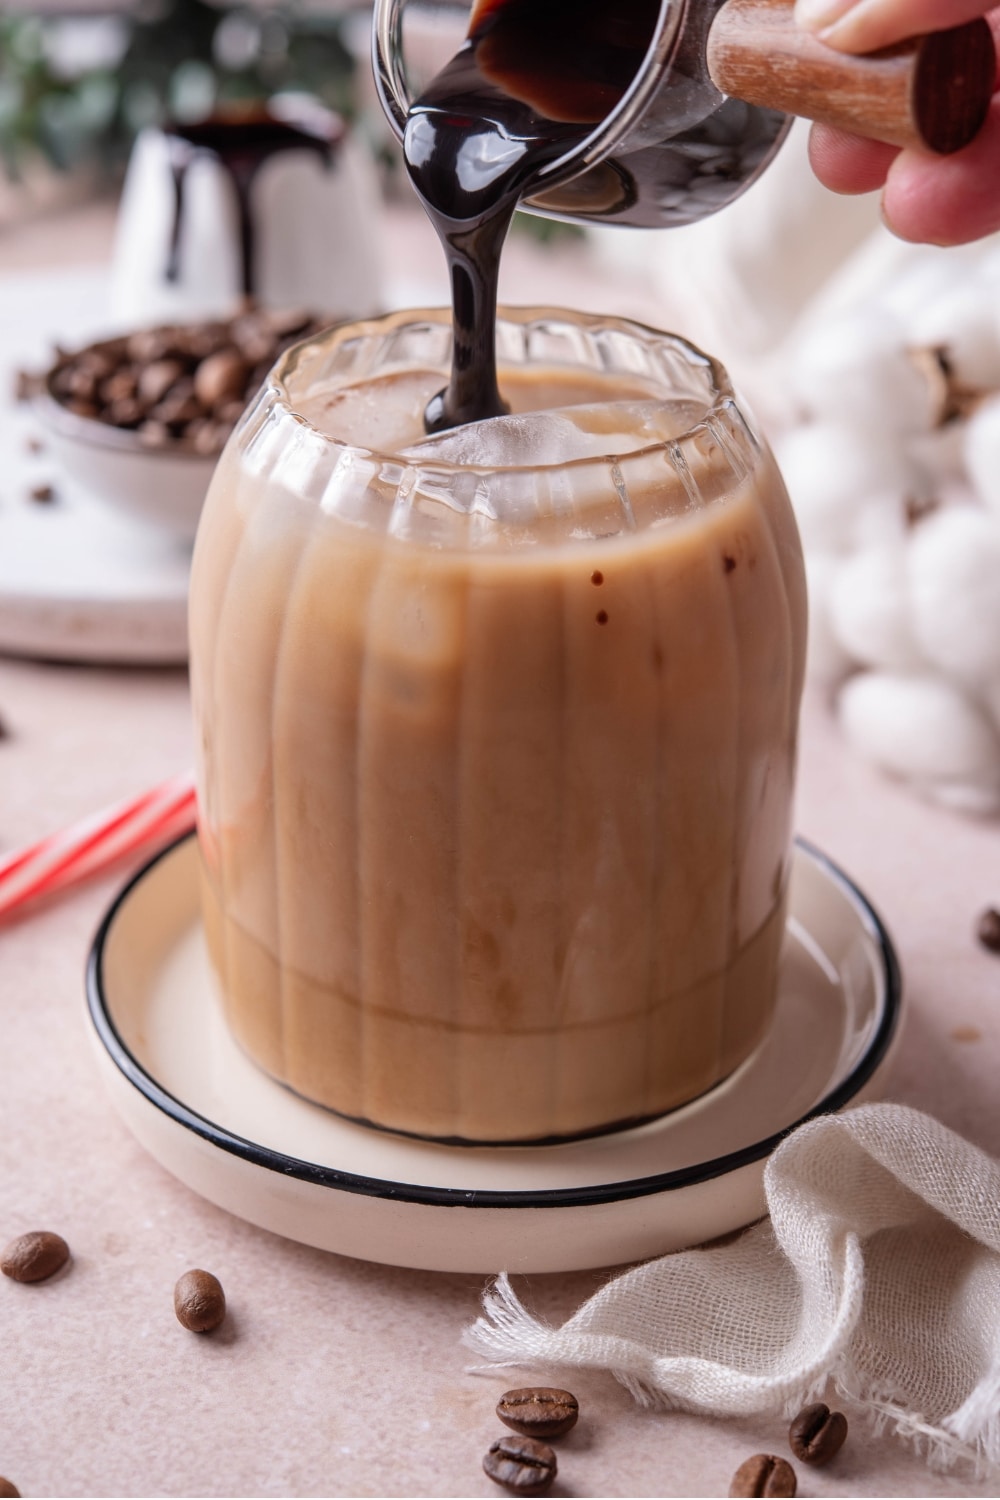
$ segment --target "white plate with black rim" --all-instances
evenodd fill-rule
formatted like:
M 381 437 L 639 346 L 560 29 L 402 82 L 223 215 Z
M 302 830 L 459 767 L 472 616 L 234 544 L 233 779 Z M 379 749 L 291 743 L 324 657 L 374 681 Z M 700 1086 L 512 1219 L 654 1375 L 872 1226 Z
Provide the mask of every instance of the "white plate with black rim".
M 188 835 L 155 858 L 121 891 L 99 929 L 88 964 L 87 992 L 98 1056 L 115 1105 L 142 1146 L 191 1189 L 243 1219 L 306 1244 L 378 1262 L 444 1271 L 547 1272 L 620 1264 L 700 1243 L 750 1223 L 764 1212 L 763 1171 L 766 1158 L 783 1136 L 803 1120 L 876 1096 L 899 1021 L 901 993 L 897 960 L 883 924 L 859 889 L 820 852 L 800 842 L 796 848 L 776 1018 L 766 1041 L 732 1077 L 693 1103 L 639 1127 L 558 1145 L 477 1148 L 421 1141 L 356 1124 L 299 1098 L 259 1070 L 230 1038 L 215 996 L 199 917 L 196 840 Z

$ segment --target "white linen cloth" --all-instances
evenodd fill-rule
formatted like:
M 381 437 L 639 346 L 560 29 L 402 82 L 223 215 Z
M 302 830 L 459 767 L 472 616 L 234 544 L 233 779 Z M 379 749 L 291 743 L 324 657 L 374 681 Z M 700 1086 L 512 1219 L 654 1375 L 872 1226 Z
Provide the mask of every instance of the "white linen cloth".
M 874 1104 L 808 1122 L 792 1133 L 774 1152 L 764 1172 L 769 1216 L 730 1243 L 676 1253 L 642 1264 L 606 1284 L 560 1328 L 548 1328 L 525 1312 L 504 1274 L 484 1294 L 485 1313 L 465 1335 L 466 1344 L 493 1363 L 605 1368 L 640 1400 L 712 1415 L 789 1414 L 833 1380 L 840 1397 L 912 1440 L 939 1466 L 968 1458 L 981 1470 L 1000 1465 L 1000 1165 L 936 1121 L 904 1105 Z

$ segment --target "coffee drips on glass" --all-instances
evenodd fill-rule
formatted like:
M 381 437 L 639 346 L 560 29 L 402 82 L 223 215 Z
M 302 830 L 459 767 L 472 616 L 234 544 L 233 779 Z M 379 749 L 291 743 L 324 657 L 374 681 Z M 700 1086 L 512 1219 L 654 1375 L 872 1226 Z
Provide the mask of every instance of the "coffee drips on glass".
M 425 421 L 428 433 L 506 413 L 496 381 L 495 326 L 500 253 L 517 204 L 536 187 L 545 168 L 587 137 L 619 102 L 640 69 L 655 30 L 661 0 L 619 0 L 613 9 L 605 0 L 482 0 L 474 9 L 469 38 L 409 109 L 404 139 L 404 155 L 411 180 L 446 251 L 451 285 L 454 339 L 451 383 L 428 404 Z

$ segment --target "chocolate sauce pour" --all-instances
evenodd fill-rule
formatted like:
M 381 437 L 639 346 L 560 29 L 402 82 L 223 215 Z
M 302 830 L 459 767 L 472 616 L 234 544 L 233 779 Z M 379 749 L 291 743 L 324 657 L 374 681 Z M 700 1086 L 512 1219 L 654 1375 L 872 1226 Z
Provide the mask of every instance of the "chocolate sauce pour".
M 429 402 L 424 421 L 428 433 L 506 413 L 496 378 L 495 331 L 500 252 L 518 201 L 536 187 L 543 169 L 589 135 L 619 101 L 638 72 L 653 35 L 661 0 L 480 0 L 467 41 L 410 108 L 403 142 L 408 173 L 445 249 L 451 282 L 454 342 L 450 384 Z
M 256 293 L 256 243 L 250 197 L 253 182 L 262 165 L 274 155 L 291 150 L 308 150 L 318 155 L 329 168 L 340 140 L 340 130 L 333 116 L 328 118 L 328 129 L 313 128 L 279 119 L 263 111 L 249 115 L 215 116 L 196 123 L 171 125 L 166 132 L 174 190 L 174 212 L 164 279 L 172 282 L 178 280 L 180 243 L 183 220 L 186 175 L 192 163 L 201 155 L 218 159 L 234 185 L 238 208 L 241 292 L 249 297 Z

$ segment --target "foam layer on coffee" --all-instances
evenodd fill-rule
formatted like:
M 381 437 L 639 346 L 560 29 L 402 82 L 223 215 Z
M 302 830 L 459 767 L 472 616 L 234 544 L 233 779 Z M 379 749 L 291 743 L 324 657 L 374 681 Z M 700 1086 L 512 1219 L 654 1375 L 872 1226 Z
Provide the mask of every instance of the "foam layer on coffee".
M 440 386 L 440 371 L 401 371 L 330 390 L 316 390 L 296 403 L 296 411 L 326 436 L 355 447 L 387 455 L 451 463 L 525 467 L 569 462 L 586 457 L 629 453 L 649 445 L 677 439 L 701 417 L 703 411 L 695 401 L 663 402 L 638 381 L 630 388 L 617 379 L 608 388 L 610 399 L 594 400 L 595 386 L 600 390 L 600 377 L 551 371 L 527 381 L 500 366 L 500 388 L 512 414 L 469 424 L 427 437 L 424 430 L 424 412 L 429 399 Z

